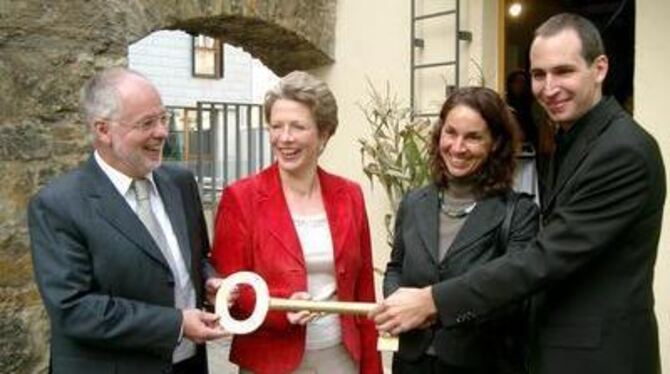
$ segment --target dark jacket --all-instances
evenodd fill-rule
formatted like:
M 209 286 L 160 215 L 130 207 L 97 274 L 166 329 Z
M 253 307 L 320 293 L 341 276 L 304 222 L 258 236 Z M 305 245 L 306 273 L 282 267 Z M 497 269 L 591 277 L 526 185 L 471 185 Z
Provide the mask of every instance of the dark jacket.
M 504 256 L 474 271 L 441 283 L 432 289 L 441 323 L 450 326 L 460 325 L 465 315 L 475 319 L 482 318 L 510 302 L 539 293 L 533 301 L 537 339 L 533 345 L 533 372 L 541 374 L 566 373 L 581 374 L 604 373 L 615 374 L 657 373 L 660 369 L 657 325 L 654 313 L 653 277 L 666 189 L 664 167 L 657 143 L 611 98 L 604 98 L 595 107 L 574 125 L 575 130 L 580 129 L 572 144 L 562 152 L 562 161 L 543 204 L 543 227 L 539 235 L 526 250 Z
M 459 276 L 492 260 L 508 251 L 512 252 L 521 251 L 536 234 L 539 226 L 539 209 L 529 195 L 521 195 L 517 201 L 506 247 L 502 247 L 499 242 L 501 227 L 506 214 L 507 196 L 488 197 L 478 202 L 454 240 L 443 260 L 438 262 L 439 210 L 437 186 L 431 185 L 411 192 L 401 202 L 396 218 L 394 243 L 390 261 L 387 266 L 384 282 L 384 294 L 388 296 L 400 287 L 425 287 Z M 471 323 L 455 328 L 447 329 L 438 322 L 432 329 L 413 330 L 400 336 L 399 356 L 407 360 L 413 360 L 423 354 L 434 339 L 434 347 L 440 360 L 450 365 L 468 367 L 488 366 L 498 372 L 506 372 L 504 366 L 520 364 L 516 358 L 508 356 L 519 353 L 522 348 L 519 341 L 511 342 L 508 338 L 512 332 L 522 339 L 525 322 L 523 313 L 516 307 L 502 311 L 485 322 Z
M 183 317 L 174 306 L 174 279 L 167 262 L 143 224 L 92 157 L 84 166 L 69 173 L 48 185 L 30 203 L 28 214 L 33 261 L 36 280 L 51 322 L 51 373 L 136 373 L 141 374 L 158 373 L 171 369 L 173 350 L 177 344 Z M 203 280 L 209 246 L 206 228 L 196 184 L 192 174 L 185 170 L 164 166 L 155 170 L 153 176 L 191 276 L 199 305 L 203 295 Z M 206 360 L 204 346 L 199 346 L 198 358 Z

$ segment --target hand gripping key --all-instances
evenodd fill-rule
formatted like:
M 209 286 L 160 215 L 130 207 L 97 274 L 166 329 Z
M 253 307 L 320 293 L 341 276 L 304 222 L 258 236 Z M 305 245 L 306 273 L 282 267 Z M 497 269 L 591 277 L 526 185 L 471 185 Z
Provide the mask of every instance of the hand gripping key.
M 305 310 L 312 312 L 316 312 L 361 315 L 367 315 L 376 305 L 375 303 L 327 301 L 297 300 L 270 297 L 266 282 L 256 273 L 243 271 L 232 274 L 223 281 L 217 293 L 215 308 L 216 314 L 220 316 L 220 324 L 226 330 L 234 334 L 247 334 L 257 329 L 262 323 L 269 310 L 275 310 L 295 312 Z M 256 297 L 256 302 L 253 313 L 245 320 L 236 320 L 230 314 L 228 307 L 228 296 L 239 284 L 247 284 L 254 290 Z M 379 336 L 376 348 L 381 351 L 398 351 L 398 338 L 391 336 Z

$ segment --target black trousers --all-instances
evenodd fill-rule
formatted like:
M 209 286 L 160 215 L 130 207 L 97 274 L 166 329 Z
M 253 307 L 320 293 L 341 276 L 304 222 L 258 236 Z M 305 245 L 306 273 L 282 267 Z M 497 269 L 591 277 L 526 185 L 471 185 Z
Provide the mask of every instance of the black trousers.
M 186 374 L 207 373 L 207 361 L 203 359 L 203 355 L 197 354 L 190 358 L 177 363 L 172 366 L 172 370 L 171 374 Z
M 449 365 L 441 361 L 435 356 L 424 354 L 416 360 L 410 361 L 404 360 L 396 355 L 393 356 L 392 369 L 393 374 L 465 374 L 493 374 L 490 369 L 484 368 L 479 368 L 465 367 Z

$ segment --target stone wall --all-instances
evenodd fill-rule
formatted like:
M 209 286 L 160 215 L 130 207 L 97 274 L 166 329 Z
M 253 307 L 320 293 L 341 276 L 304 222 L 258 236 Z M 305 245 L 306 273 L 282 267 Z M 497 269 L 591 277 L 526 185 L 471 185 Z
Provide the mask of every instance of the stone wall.
M 26 221 L 26 207 L 30 198 L 51 179 L 70 169 L 86 158 L 89 151 L 85 129 L 77 114 L 78 87 L 97 70 L 108 66 L 125 64 L 127 46 L 154 31 L 164 29 L 179 29 L 193 33 L 203 33 L 224 38 L 226 42 L 243 47 L 280 76 L 293 69 L 309 69 L 332 62 L 336 0 L 183 0 L 175 1 L 153 0 L 20 0 L 0 0 L 0 373 L 29 373 L 46 371 L 48 359 L 48 323 L 33 281 Z

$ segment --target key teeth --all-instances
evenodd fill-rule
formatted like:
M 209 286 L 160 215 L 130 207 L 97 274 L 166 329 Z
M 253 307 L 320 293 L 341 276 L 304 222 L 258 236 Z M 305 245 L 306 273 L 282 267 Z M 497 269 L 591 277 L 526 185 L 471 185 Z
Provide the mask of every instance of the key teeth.
M 379 335 L 377 342 L 377 351 L 384 351 L 397 352 L 399 347 L 399 339 L 397 336 L 385 335 Z

